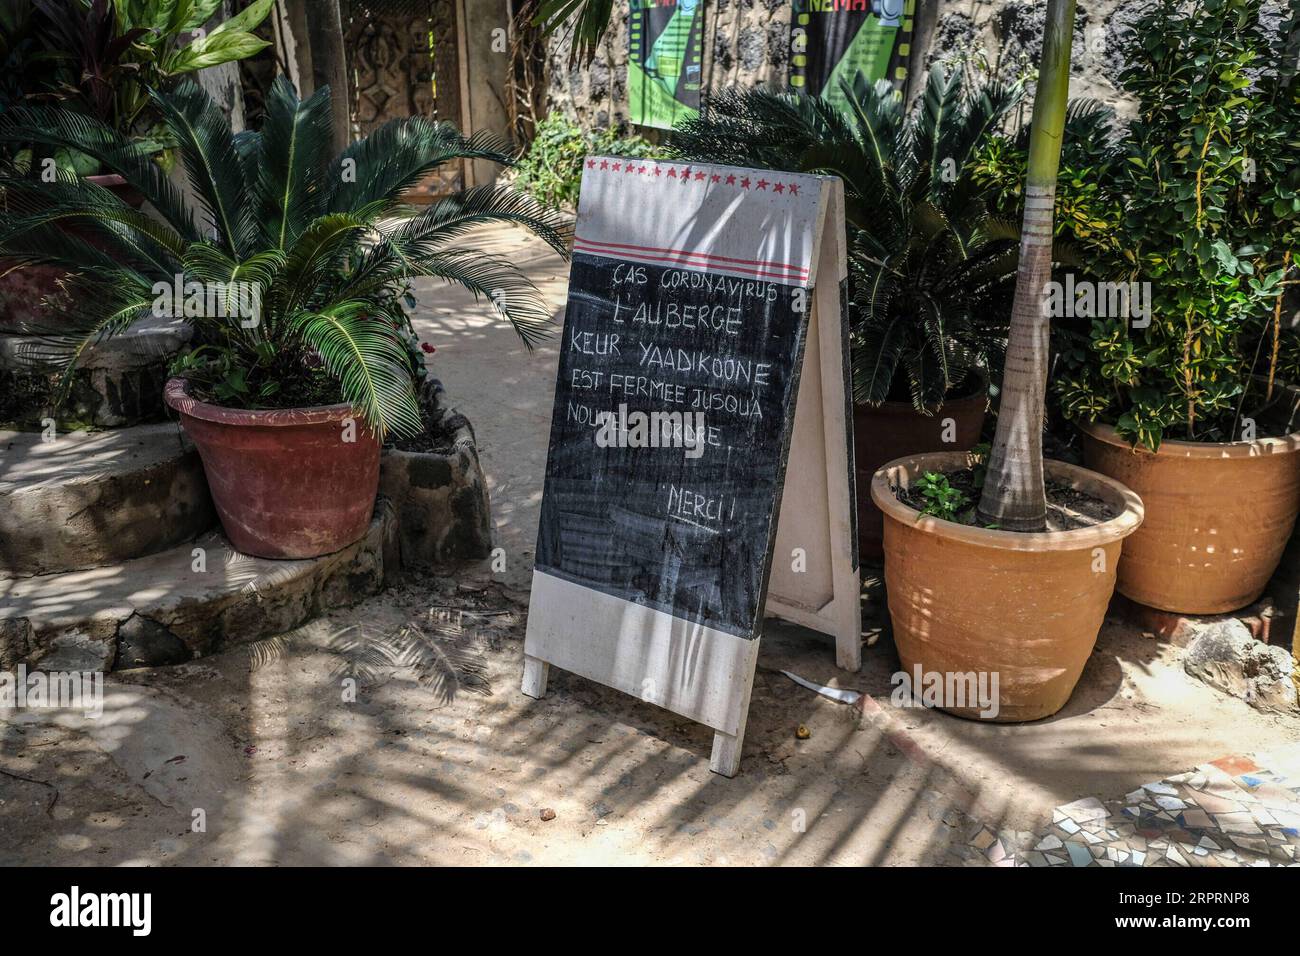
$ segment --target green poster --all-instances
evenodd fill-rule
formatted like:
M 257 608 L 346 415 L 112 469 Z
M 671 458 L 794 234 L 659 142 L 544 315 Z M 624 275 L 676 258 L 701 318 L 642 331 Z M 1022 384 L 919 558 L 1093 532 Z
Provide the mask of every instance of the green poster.
M 680 120 L 697 115 L 700 103 L 702 60 L 702 15 L 700 0 L 630 0 L 629 41 L 630 46 L 628 86 L 631 123 L 669 129 Z
M 844 107 L 840 82 L 845 81 L 851 86 L 859 73 L 872 82 L 887 78 L 900 90 L 906 79 L 915 0 L 793 0 L 791 88 L 813 95 L 822 95 Z

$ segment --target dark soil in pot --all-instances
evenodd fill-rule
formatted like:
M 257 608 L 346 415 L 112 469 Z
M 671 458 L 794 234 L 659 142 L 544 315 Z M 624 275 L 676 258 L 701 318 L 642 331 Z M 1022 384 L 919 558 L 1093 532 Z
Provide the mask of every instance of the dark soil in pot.
M 1115 504 L 1070 485 L 1048 478 L 1045 482 L 1047 505 L 1047 531 L 1066 531 L 1086 528 L 1116 518 L 1120 513 Z M 977 473 L 973 468 L 942 473 L 951 487 L 962 494 L 967 502 L 951 520 L 970 527 L 994 527 L 980 524 L 977 519 L 976 510 L 980 493 Z M 924 511 L 930 501 L 915 487 L 896 487 L 892 489 L 897 500 L 919 512 Z

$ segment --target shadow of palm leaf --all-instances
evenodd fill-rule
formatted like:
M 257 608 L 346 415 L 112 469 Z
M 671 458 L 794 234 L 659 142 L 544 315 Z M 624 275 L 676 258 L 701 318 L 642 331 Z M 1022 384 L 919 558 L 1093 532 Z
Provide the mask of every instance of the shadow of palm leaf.
M 352 678 L 365 687 L 381 686 L 399 673 L 409 673 L 423 687 L 431 691 L 441 706 L 449 705 L 461 691 L 490 697 L 492 691 L 487 675 L 488 664 L 484 655 L 485 637 L 477 627 L 467 627 L 463 615 L 446 615 L 430 612 L 428 624 L 422 625 L 413 621 L 389 630 L 373 631 L 358 624 L 322 634 L 322 628 L 310 625 L 293 632 L 261 640 L 246 647 L 250 668 L 254 672 L 303 649 L 323 650 L 333 658 L 330 670 L 331 679 Z

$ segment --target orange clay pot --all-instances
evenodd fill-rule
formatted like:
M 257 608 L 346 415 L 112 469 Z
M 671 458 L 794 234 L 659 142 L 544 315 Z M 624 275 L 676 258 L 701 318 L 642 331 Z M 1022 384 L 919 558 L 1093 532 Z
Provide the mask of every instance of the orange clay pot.
M 1133 448 L 1108 425 L 1081 425 L 1085 465 L 1133 488 L 1146 504 L 1147 516 L 1141 530 L 1126 544 L 1116 587 L 1122 595 L 1142 604 L 1167 611 L 1191 614 L 1225 613 L 1257 601 L 1280 561 L 1300 509 L 1300 432 L 1251 442 L 1211 443 L 1164 441 L 1157 452 Z
M 885 515 L 885 579 L 895 641 L 905 672 L 997 675 L 999 708 L 997 715 L 983 718 L 1003 722 L 1028 721 L 1050 716 L 1066 704 L 1091 653 L 1115 585 L 1122 543 L 1142 522 L 1143 508 L 1138 496 L 1114 480 L 1065 463 L 1044 461 L 1046 476 L 1104 500 L 1119 512 L 1117 517 L 1093 527 L 1062 532 L 1020 533 L 971 527 L 926 516 L 895 499 L 892 487 L 906 486 L 926 472 L 950 472 L 970 467 L 970 455 L 943 451 L 896 460 L 878 470 L 872 480 L 872 498 Z M 958 716 L 979 718 L 980 707 L 942 706 Z

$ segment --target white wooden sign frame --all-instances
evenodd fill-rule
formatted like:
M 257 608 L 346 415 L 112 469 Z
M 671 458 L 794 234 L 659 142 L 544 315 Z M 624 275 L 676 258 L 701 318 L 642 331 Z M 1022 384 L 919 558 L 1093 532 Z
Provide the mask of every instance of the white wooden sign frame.
M 765 238 L 766 246 L 803 265 L 800 278 L 783 283 L 807 288 L 811 299 L 789 448 L 764 597 L 765 613 L 834 636 L 838 666 L 856 671 L 861 663 L 860 587 L 857 563 L 851 407 L 847 357 L 848 339 L 841 311 L 841 287 L 847 275 L 842 184 L 839 179 L 694 164 L 649 163 L 678 175 L 730 177 L 755 186 L 777 177 L 796 180 L 810 199 L 784 220 L 785 231 Z M 533 698 L 544 697 L 551 664 L 640 698 L 715 729 L 710 769 L 734 777 L 739 765 L 760 638 L 746 639 L 534 569 L 525 645 L 522 692 Z M 606 246 L 623 250 L 637 240 L 629 236 L 624 215 L 609 215 L 610 206 L 643 215 L 651 209 L 648 228 L 657 235 L 691 236 L 690 256 L 709 260 L 711 270 L 740 237 L 752 249 L 753 237 L 730 236 L 726 224 L 709 233 L 683 219 L 701 214 L 652 192 L 659 184 L 631 172 L 626 184 L 607 182 L 610 165 L 626 161 L 610 157 L 588 158 L 574 249 L 596 253 Z M 713 195 L 705 181 L 704 205 L 728 202 L 718 220 L 724 224 L 747 199 Z

